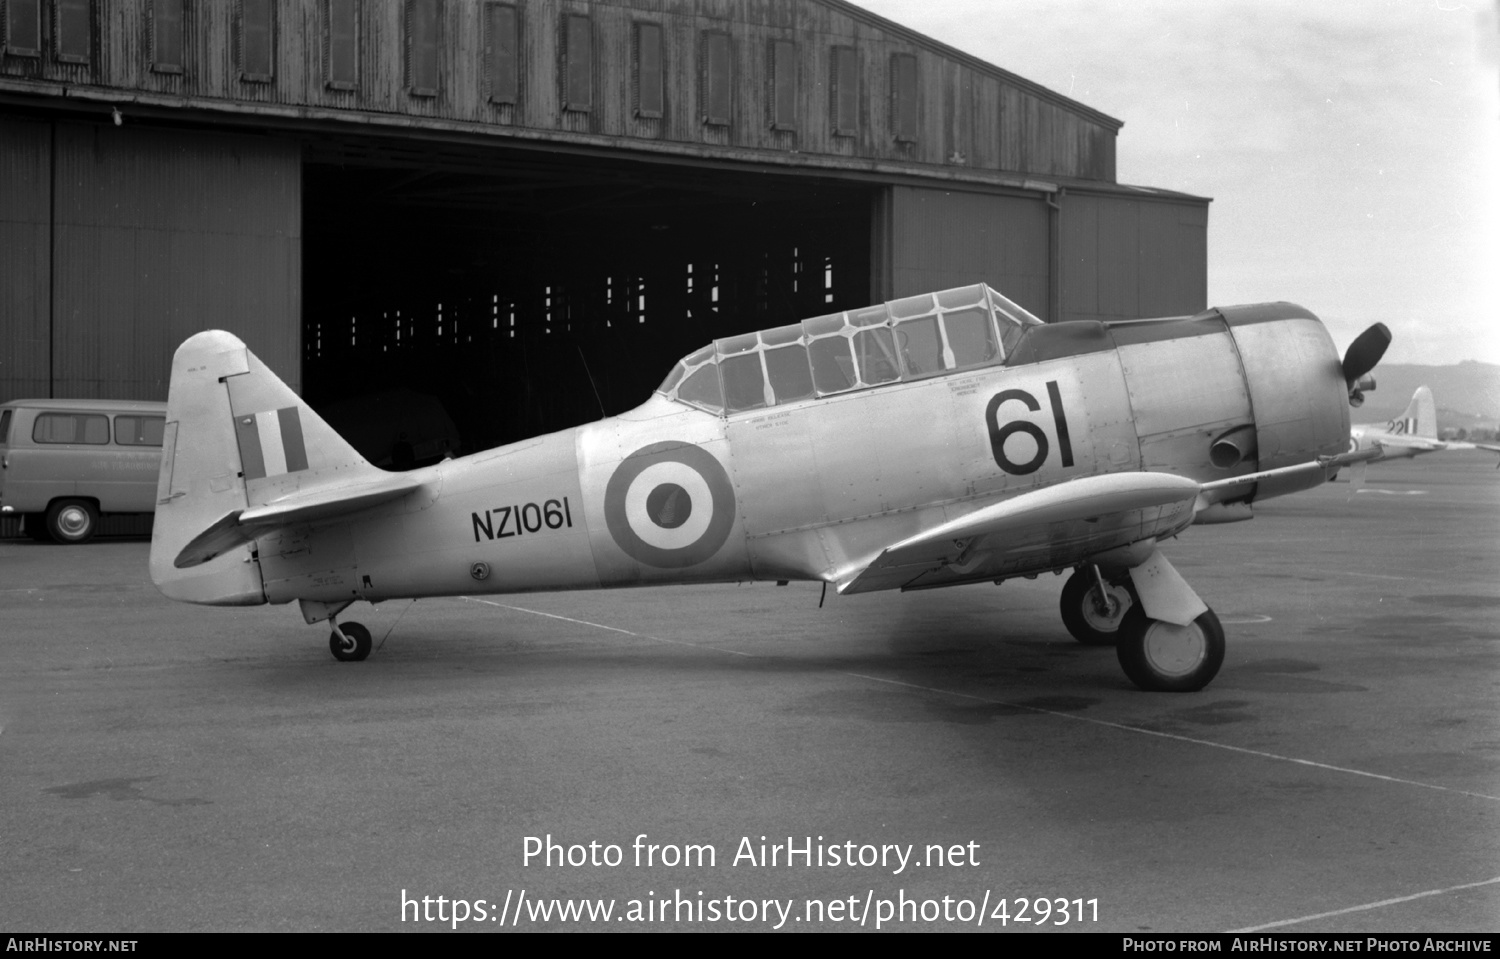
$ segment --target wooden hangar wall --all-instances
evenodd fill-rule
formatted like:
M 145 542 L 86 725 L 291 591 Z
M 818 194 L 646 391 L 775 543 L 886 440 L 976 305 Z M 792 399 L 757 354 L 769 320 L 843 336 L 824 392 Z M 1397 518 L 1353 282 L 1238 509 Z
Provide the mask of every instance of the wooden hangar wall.
M 322 410 L 389 408 L 360 398 L 401 387 L 441 398 L 471 450 L 624 409 L 642 400 L 678 356 L 713 338 L 921 290 L 986 280 L 1048 319 L 1190 313 L 1203 304 L 1205 200 L 1115 186 L 1115 119 L 839 0 L 402 0 L 383 3 L 325 0 L 3 0 L 0 109 L 14 109 L 0 144 L 0 337 L 6 338 L 0 392 L 162 398 L 172 345 L 197 327 L 233 329 Z
M 232 329 L 298 388 L 300 372 L 296 319 L 301 313 L 301 150 L 293 142 L 196 130 L 180 131 L 0 114 L 0 397 L 62 397 L 164 400 L 172 355 L 180 341 L 205 328 Z

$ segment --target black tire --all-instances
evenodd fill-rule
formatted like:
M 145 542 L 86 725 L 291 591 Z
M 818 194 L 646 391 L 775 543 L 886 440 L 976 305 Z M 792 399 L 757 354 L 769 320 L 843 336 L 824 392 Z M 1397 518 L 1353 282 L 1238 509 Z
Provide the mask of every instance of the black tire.
M 89 500 L 69 498 L 52 501 L 46 513 L 46 528 L 52 539 L 59 544 L 82 544 L 92 539 L 98 529 L 99 515 L 97 507 Z
M 23 531 L 31 539 L 40 543 L 50 543 L 55 542 L 48 528 L 45 513 L 28 513 L 23 515 Z
M 1112 616 L 1098 610 L 1095 600 L 1095 580 L 1091 570 L 1085 567 L 1075 571 L 1065 584 L 1060 599 L 1061 618 L 1070 635 L 1081 644 L 1089 646 L 1108 646 L 1116 644 L 1120 625 L 1125 615 L 1139 603 L 1127 576 L 1117 582 L 1105 580 L 1116 606 Z
M 341 640 L 338 631 L 331 632 L 329 643 L 332 654 L 338 661 L 361 661 L 367 658 L 372 648 L 372 637 L 370 632 L 360 624 L 352 622 L 340 624 L 339 628 L 347 639 L 353 643 L 352 648 L 346 646 Z
M 1207 610 L 1185 628 L 1149 618 L 1138 603 L 1127 612 L 1120 626 L 1117 654 L 1121 667 L 1134 684 L 1145 691 L 1191 692 L 1204 688 L 1220 670 L 1225 653 L 1225 639 L 1221 624 L 1213 610 Z

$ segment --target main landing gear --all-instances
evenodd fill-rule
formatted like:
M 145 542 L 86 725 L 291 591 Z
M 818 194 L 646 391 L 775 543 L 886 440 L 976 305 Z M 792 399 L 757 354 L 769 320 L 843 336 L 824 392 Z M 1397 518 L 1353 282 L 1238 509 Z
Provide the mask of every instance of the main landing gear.
M 1066 582 L 1060 600 L 1061 617 L 1070 634 L 1081 644 L 1093 646 L 1115 645 L 1119 663 L 1128 678 L 1142 690 L 1184 692 L 1201 690 L 1216 676 L 1225 656 L 1225 636 L 1216 614 L 1208 608 L 1158 551 L 1130 569 L 1105 572 L 1095 563 L 1082 564 Z
M 1120 626 L 1120 638 L 1116 645 L 1118 661 L 1126 674 L 1139 688 L 1149 691 L 1188 692 L 1200 690 L 1210 682 L 1221 667 L 1225 652 L 1224 632 L 1215 613 L 1209 608 L 1185 626 L 1181 626 L 1149 618 L 1139 605 L 1126 612 Z
M 1083 645 L 1094 646 L 1116 645 L 1120 624 L 1126 613 L 1138 603 L 1127 573 L 1106 579 L 1096 565 L 1088 564 L 1078 568 L 1067 581 L 1061 594 L 1060 609 L 1062 620 L 1071 635 Z
M 372 648 L 372 635 L 363 625 L 353 622 L 339 624 L 331 618 L 330 621 L 333 627 L 329 640 L 330 651 L 338 661 L 361 661 L 367 658 Z

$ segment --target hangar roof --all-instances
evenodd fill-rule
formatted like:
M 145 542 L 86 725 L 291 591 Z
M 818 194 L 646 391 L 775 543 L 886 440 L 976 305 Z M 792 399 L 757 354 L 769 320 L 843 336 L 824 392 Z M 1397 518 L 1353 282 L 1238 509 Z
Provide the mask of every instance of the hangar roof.
M 0 102 L 175 117 L 209 125 L 240 124 L 430 140 L 506 141 L 529 148 L 767 164 L 779 167 L 1037 188 L 1039 179 L 1112 185 L 1115 177 L 1115 139 L 1121 121 L 842 0 L 514 0 L 484 3 L 432 0 L 361 5 L 353 0 L 243 0 L 235 4 L 201 4 L 178 0 L 94 0 L 93 4 L 60 4 L 51 18 L 45 0 L 7 0 L 10 25 L 0 60 Z

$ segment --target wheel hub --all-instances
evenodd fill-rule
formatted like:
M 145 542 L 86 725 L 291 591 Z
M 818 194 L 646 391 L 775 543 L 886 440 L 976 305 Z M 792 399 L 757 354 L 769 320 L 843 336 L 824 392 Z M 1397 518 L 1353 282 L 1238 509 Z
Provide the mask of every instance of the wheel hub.
M 1165 676 L 1172 677 L 1186 676 L 1202 665 L 1208 653 L 1208 642 L 1195 622 L 1184 627 L 1156 620 L 1148 630 L 1143 643 L 1143 650 L 1145 657 L 1154 670 Z
M 88 529 L 88 517 L 85 511 L 77 507 L 68 507 L 58 514 L 57 521 L 59 528 L 69 535 L 79 535 Z
M 1101 600 L 1097 587 L 1088 594 L 1088 599 L 1083 605 L 1083 615 L 1085 620 L 1091 627 L 1104 632 L 1112 631 L 1118 628 L 1130 598 L 1128 592 L 1122 587 L 1110 586 Z

